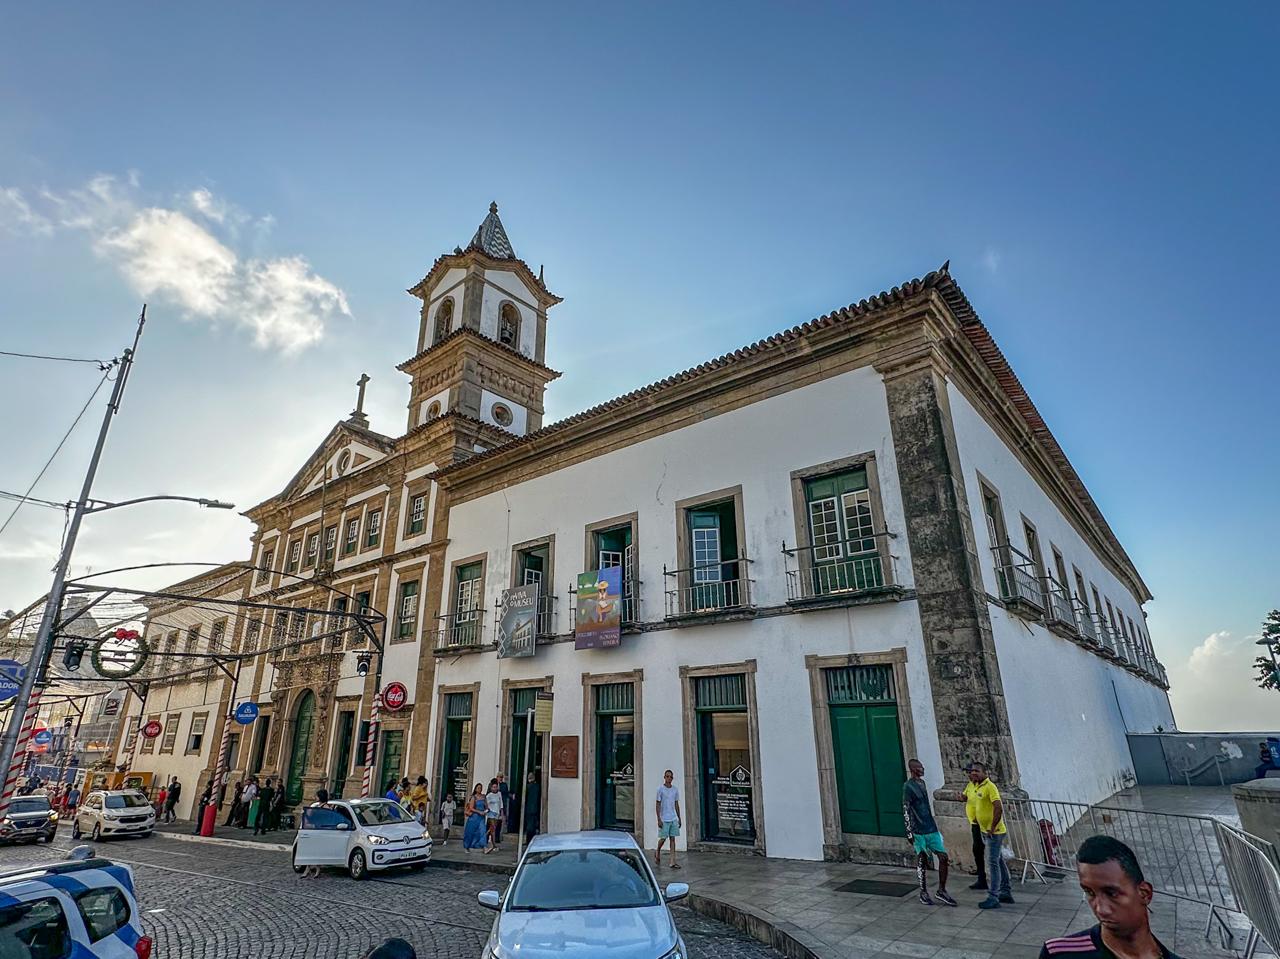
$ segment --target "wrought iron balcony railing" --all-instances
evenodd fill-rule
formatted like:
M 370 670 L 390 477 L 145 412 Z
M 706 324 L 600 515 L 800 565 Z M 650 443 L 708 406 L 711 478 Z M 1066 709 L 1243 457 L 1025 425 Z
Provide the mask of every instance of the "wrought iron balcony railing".
M 1080 635 L 1089 642 L 1097 646 L 1102 646 L 1102 641 L 1095 622 L 1090 612 L 1079 599 L 1074 599 L 1073 604 Z
M 894 560 L 889 551 L 890 533 L 884 532 L 867 537 L 788 549 L 785 544 L 782 551 L 785 557 L 788 601 L 794 603 L 854 596 L 898 588 Z M 798 568 L 791 568 L 793 560 Z
M 684 616 L 753 610 L 749 572 L 750 559 L 745 556 L 712 563 L 706 563 L 680 569 L 664 569 L 664 576 L 671 582 L 666 591 L 666 614 L 670 619 Z
M 435 650 L 443 650 L 473 648 L 483 645 L 483 617 L 485 610 L 477 608 L 439 617 L 440 626 L 436 633 Z
M 1032 558 L 1008 544 L 992 547 L 995 558 L 995 570 L 1001 599 L 1013 603 L 1026 603 L 1041 611 L 1045 610 L 1046 604 L 1038 566 Z
M 1095 611 L 1092 615 L 1101 641 L 1102 649 L 1114 656 L 1119 657 L 1118 644 L 1114 632 L 1103 617 Z
M 1044 593 L 1048 599 L 1045 611 L 1046 624 L 1062 626 L 1074 634 L 1077 630 L 1077 626 L 1072 598 L 1068 589 L 1052 576 L 1046 576 L 1044 582 Z

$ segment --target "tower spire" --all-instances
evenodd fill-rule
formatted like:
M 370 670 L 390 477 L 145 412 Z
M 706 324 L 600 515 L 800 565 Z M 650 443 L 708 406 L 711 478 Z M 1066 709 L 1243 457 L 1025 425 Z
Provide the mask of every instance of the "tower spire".
M 514 259 L 515 255 L 511 244 L 501 221 L 498 216 L 498 204 L 494 200 L 489 206 L 489 212 L 478 228 L 467 248 L 478 250 L 495 259 Z

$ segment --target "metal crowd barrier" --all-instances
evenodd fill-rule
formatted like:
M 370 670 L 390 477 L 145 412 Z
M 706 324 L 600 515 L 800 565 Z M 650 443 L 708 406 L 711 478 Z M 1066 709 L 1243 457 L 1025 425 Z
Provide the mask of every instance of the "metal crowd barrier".
M 1082 842 L 1092 835 L 1109 835 L 1127 844 L 1135 853 L 1146 877 L 1161 894 L 1200 903 L 1210 907 L 1205 929 L 1206 939 L 1216 919 L 1226 939 L 1234 938 L 1223 912 L 1244 912 L 1236 899 L 1215 831 L 1216 819 L 1156 812 L 1141 809 L 1033 799 L 1006 799 L 1003 804 L 1015 859 L 1023 861 L 1021 881 L 1025 883 L 1030 875 L 1043 882 L 1063 880 L 1068 872 L 1076 873 L 1076 854 Z
M 1276 953 L 1280 944 L 1280 859 L 1273 844 L 1221 822 L 1215 822 L 1216 836 L 1232 892 L 1239 909 L 1252 923 L 1244 951 L 1244 959 L 1252 959 L 1256 952 L 1259 941 L 1265 942 Z

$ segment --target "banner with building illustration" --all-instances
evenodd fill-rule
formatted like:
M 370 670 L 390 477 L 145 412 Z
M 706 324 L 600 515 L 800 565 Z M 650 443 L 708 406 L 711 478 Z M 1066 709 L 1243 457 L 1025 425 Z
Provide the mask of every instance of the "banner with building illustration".
M 622 567 L 613 567 L 597 571 L 583 573 L 578 576 L 576 599 L 575 648 L 579 650 L 612 647 L 620 645 L 622 602 Z
M 537 615 L 539 600 L 539 584 L 534 583 L 508 589 L 502 594 L 497 642 L 497 654 L 499 658 L 532 657 L 535 653 Z

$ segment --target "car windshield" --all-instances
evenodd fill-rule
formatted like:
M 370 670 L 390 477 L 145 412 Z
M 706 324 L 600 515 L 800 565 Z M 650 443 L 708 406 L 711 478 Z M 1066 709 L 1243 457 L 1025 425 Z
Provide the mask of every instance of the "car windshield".
M 47 798 L 33 798 L 16 798 L 10 801 L 9 812 L 18 814 L 27 813 L 48 812 L 51 807 Z
M 105 796 L 105 807 L 111 809 L 117 809 L 147 807 L 150 803 L 143 794 L 137 793 L 110 795 Z
M 508 898 L 508 910 L 513 911 L 543 911 L 650 907 L 660 904 L 658 892 L 650 878 L 638 850 L 625 849 L 577 849 L 530 852 L 521 865 Z
M 375 803 L 361 803 L 353 807 L 362 825 L 373 826 L 385 824 L 406 823 L 411 821 L 410 815 L 398 804 L 387 802 L 377 802 Z

